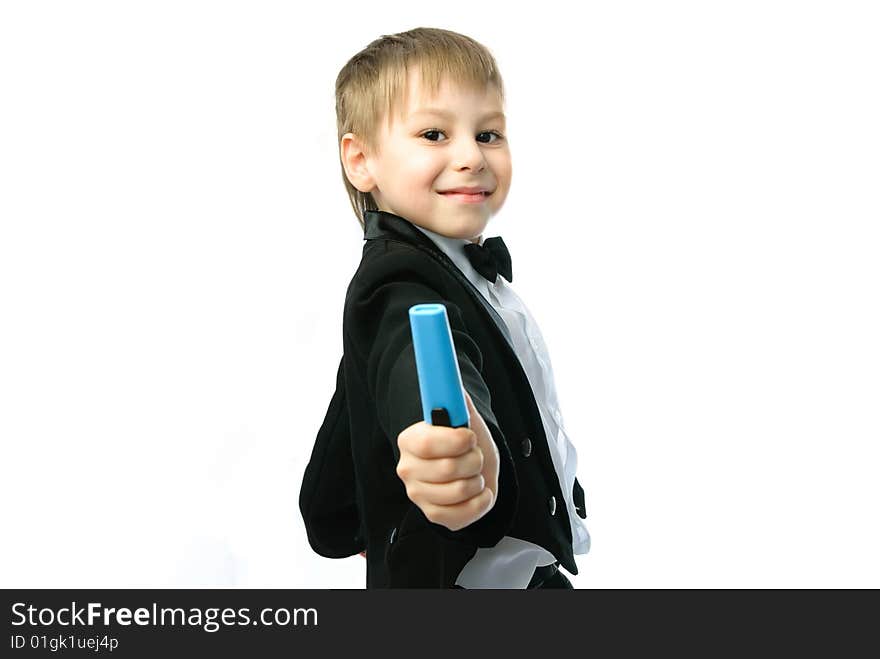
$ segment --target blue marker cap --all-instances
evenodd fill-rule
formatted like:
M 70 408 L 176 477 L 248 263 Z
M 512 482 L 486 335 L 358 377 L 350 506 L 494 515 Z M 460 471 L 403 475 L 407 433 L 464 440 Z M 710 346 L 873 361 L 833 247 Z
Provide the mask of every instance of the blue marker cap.
M 448 425 L 452 427 L 466 427 L 469 423 L 469 416 L 463 392 L 463 386 L 445 306 L 438 303 L 413 305 L 409 310 L 409 315 L 414 347 L 423 412 L 425 422 L 434 425 Z M 441 409 L 447 411 L 449 424 L 433 422 L 438 418 L 443 418 L 436 416 Z

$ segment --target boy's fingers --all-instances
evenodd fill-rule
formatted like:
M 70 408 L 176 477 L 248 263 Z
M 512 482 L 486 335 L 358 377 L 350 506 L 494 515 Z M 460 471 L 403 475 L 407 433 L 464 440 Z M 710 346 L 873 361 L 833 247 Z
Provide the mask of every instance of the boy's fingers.
M 437 483 L 423 482 L 419 483 L 417 492 L 410 496 L 411 500 L 417 500 L 427 502 L 435 506 L 448 506 L 457 505 L 467 501 L 479 494 L 485 489 L 485 480 L 482 474 L 478 473 L 474 476 L 445 483 Z
M 480 493 L 460 503 L 452 505 L 436 505 L 428 503 L 420 506 L 428 520 L 443 525 L 453 531 L 457 531 L 480 518 L 493 507 L 494 493 L 488 488 L 484 488 Z
M 468 428 L 452 428 L 441 426 L 434 426 L 421 422 L 412 432 L 402 433 L 398 440 L 399 447 L 423 459 L 450 457 L 458 456 L 470 450 L 476 443 L 475 434 Z
M 481 451 L 472 448 L 463 455 L 451 457 L 430 459 L 422 459 L 414 456 L 409 463 L 409 476 L 413 479 L 423 483 L 438 484 L 444 484 L 470 478 L 480 474 L 483 466 L 483 455 Z

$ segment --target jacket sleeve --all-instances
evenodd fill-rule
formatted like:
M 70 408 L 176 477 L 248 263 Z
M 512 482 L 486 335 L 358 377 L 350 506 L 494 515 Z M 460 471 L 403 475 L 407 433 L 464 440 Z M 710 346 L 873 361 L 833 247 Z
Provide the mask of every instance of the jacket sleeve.
M 447 540 L 458 541 L 482 547 L 491 547 L 504 537 L 512 524 L 516 509 L 518 488 L 512 456 L 492 410 L 490 393 L 482 376 L 483 359 L 479 348 L 467 331 L 459 307 L 448 299 L 444 299 L 432 285 L 411 270 L 408 277 L 385 278 L 364 291 L 347 310 L 344 326 L 357 328 L 355 343 L 366 361 L 366 383 L 369 394 L 375 403 L 378 421 L 389 441 L 396 465 L 400 457 L 397 437 L 405 428 L 423 419 L 419 386 L 408 312 L 411 306 L 424 303 L 442 303 L 446 309 L 463 384 L 490 431 L 499 451 L 499 483 L 495 505 L 483 517 L 466 527 L 454 532 L 442 525 L 430 522 L 414 503 L 407 512 L 399 534 L 429 529 Z M 396 472 L 388 476 L 398 478 Z

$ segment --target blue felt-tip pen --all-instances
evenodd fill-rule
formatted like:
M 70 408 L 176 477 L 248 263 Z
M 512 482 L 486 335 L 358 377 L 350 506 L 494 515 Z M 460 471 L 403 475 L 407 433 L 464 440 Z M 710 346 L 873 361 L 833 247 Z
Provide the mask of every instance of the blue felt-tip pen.
M 469 415 L 463 391 L 463 386 L 445 306 L 438 303 L 413 305 L 409 310 L 409 316 L 414 348 L 422 405 L 424 421 L 430 424 L 457 428 L 469 426 Z

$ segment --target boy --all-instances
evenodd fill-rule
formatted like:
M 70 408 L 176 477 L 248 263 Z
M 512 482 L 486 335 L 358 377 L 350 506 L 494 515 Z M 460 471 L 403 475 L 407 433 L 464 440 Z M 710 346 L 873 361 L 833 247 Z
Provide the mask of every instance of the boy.
M 361 263 L 347 290 L 343 323 L 343 356 L 337 372 L 337 386 L 304 474 L 299 504 L 312 548 L 323 556 L 338 558 L 361 552 L 367 560 L 367 587 L 514 588 L 572 588 L 557 566 L 578 574 L 574 556 L 589 551 L 584 494 L 575 476 L 577 454 L 563 431 L 549 358 L 534 319 L 511 288 L 511 261 L 500 237 L 482 241 L 487 222 L 502 207 L 511 183 L 511 163 L 503 112 L 503 84 L 490 51 L 468 37 L 444 30 L 420 28 L 379 38 L 345 64 L 336 81 L 337 115 L 343 179 L 366 238 Z M 446 307 L 470 416 L 469 429 L 454 429 L 424 423 L 408 315 L 411 305 L 436 302 Z

